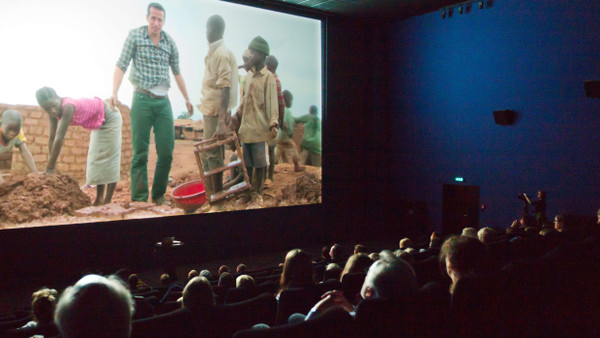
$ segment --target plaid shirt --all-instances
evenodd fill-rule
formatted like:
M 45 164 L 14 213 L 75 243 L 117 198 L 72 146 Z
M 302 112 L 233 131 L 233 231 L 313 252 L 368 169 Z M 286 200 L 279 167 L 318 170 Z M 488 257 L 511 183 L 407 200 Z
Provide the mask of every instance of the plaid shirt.
M 129 77 L 130 81 L 136 88 L 149 89 L 164 81 L 170 86 L 169 66 L 175 75 L 180 74 L 178 50 L 174 41 L 166 32 L 162 31 L 160 40 L 158 46 L 154 45 L 148 33 L 148 26 L 143 26 L 138 28 L 131 30 L 124 44 L 120 58 L 117 62 L 117 66 L 126 72 L 130 62 L 133 58 L 133 67 Z

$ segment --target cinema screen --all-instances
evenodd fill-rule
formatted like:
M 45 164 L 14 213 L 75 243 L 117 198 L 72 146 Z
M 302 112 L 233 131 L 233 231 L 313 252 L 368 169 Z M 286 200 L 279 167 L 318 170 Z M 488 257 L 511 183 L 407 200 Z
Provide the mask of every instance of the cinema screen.
M 321 121 L 323 117 L 323 21 L 318 17 L 292 14 L 221 1 L 193 0 L 162 0 L 163 14 L 161 31 L 171 37 L 178 51 L 179 76 L 174 76 L 171 68 L 169 79 L 147 90 L 132 72 L 135 60 L 129 63 L 118 88 L 118 104 L 112 109 L 116 68 L 130 31 L 150 24 L 151 29 L 140 28 L 150 33 L 154 27 L 148 1 L 130 0 L 80 1 L 8 0 L 0 3 L 4 19 L 0 23 L 4 44 L 0 66 L 0 111 L 2 118 L 0 150 L 0 229 L 82 223 L 268 208 L 321 203 Z M 211 93 L 205 87 L 216 86 L 204 72 L 212 51 L 207 36 L 207 21 L 218 14 L 224 21 L 223 43 L 232 53 L 236 67 L 230 71 L 229 104 L 225 131 L 231 132 L 230 117 L 240 111 L 241 124 L 237 141 L 214 148 L 224 161 L 204 170 L 201 163 L 209 162 L 204 141 L 215 123 L 205 116 L 202 104 Z M 270 129 L 260 129 L 266 122 L 251 116 L 265 116 L 268 105 L 257 99 L 243 98 L 250 92 L 256 94 L 260 81 L 255 79 L 259 74 L 270 77 L 266 72 L 275 73 L 280 83 L 281 94 L 277 96 L 277 114 L 283 104 L 276 137 Z M 165 111 L 148 109 L 141 115 L 132 106 L 139 94 L 149 102 L 169 100 L 172 116 L 154 123 L 148 120 Z M 255 69 L 261 62 L 261 53 L 250 52 L 250 61 L 244 62 L 244 55 L 258 36 L 268 45 L 268 54 L 276 60 L 277 68 L 270 71 Z M 266 79 L 264 87 L 265 100 L 272 102 L 272 80 Z M 40 101 L 55 97 L 59 100 L 56 108 L 40 107 Z M 88 178 L 110 176 L 107 171 L 116 171 L 118 178 L 104 179 L 101 184 Z M 247 134 L 270 134 L 264 143 L 258 142 Z M 145 53 L 141 57 L 150 63 L 162 54 Z M 154 204 L 152 191 L 160 193 L 164 189 L 165 204 L 158 195 Z M 121 123 L 112 123 L 115 111 L 121 116 Z M 174 143 L 169 170 L 169 143 Z M 186 97 L 194 108 L 189 117 Z M 154 48 L 165 49 L 161 39 Z M 108 135 L 104 129 L 121 128 Z M 253 47 L 265 52 L 263 43 Z M 169 133 L 171 117 L 173 121 L 173 134 Z M 109 203 L 106 195 L 114 189 Z M 273 69 L 273 58 L 266 63 Z M 89 101 L 98 104 L 90 109 Z

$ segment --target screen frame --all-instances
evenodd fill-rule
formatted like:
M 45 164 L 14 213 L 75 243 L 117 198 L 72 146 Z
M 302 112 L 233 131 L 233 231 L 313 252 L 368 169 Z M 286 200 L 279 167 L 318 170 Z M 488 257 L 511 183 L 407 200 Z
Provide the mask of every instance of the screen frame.
M 51 278 L 67 277 L 78 271 L 94 269 L 107 271 L 126 266 L 142 269 L 155 267 L 155 260 L 147 258 L 153 251 L 153 243 L 167 236 L 172 236 L 186 244 L 184 252 L 188 260 L 200 261 L 232 256 L 252 250 L 258 253 L 289 248 L 290 243 L 316 243 L 333 236 L 332 230 L 323 225 L 330 216 L 326 216 L 328 201 L 335 201 L 327 195 L 329 185 L 326 178 L 322 186 L 323 197 L 320 204 L 316 204 L 199 214 L 157 217 L 153 218 L 52 225 L 24 228 L 0 229 L 0 254 L 11 263 L 2 269 L 8 276 L 6 281 L 9 286 L 13 278 L 16 284 L 24 278 L 36 279 L 40 274 Z M 321 27 L 321 88 L 322 144 L 327 145 L 328 86 L 327 60 L 327 33 L 329 14 L 302 6 L 270 1 L 222 0 L 227 2 L 319 20 Z M 291 214 L 295 218 L 291 223 L 285 223 Z M 256 240 L 251 244 L 246 240 L 247 236 Z M 297 224 L 307 224 L 306 228 L 299 228 Z M 224 248 L 219 248 L 225 243 L 230 243 Z M 325 167 L 329 161 L 324 159 Z

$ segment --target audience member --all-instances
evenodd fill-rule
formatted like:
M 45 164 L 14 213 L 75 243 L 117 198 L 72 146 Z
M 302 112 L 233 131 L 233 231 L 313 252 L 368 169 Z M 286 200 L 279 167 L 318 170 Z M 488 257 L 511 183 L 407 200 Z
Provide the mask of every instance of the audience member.
M 329 253 L 330 251 L 329 247 L 325 246 L 323 246 L 321 250 L 321 257 L 326 261 L 330 261 L 331 259 L 331 257 Z
M 479 240 L 484 244 L 489 244 L 494 241 L 495 231 L 493 228 L 488 227 L 484 227 L 479 230 L 477 234 Z
M 160 285 L 164 287 L 169 286 L 171 283 L 171 278 L 169 274 L 168 274 L 165 273 L 160 276 Z
M 399 248 L 402 250 L 404 250 L 408 248 L 412 248 L 413 246 L 413 245 L 412 241 L 408 238 L 404 238 L 400 240 L 399 244 Z
M 290 288 L 311 286 L 316 284 L 313 278 L 313 267 L 311 259 L 308 253 L 307 253 L 301 249 L 294 249 L 289 251 L 286 255 L 280 280 L 280 287 L 277 296 L 284 290 Z
M 237 266 L 236 271 L 236 273 L 240 274 L 241 273 L 245 273 L 247 270 L 247 266 L 245 264 L 241 263 Z
M 380 252 L 380 259 L 369 268 L 361 293 L 364 299 L 376 297 L 390 299 L 401 299 L 404 294 L 416 292 L 416 287 L 415 274 L 412 268 L 403 260 L 395 258 L 388 250 Z
M 525 193 L 523 195 L 528 203 L 534 208 L 533 213 L 535 224 L 535 226 L 539 228 L 542 227 L 546 219 L 546 214 L 545 216 L 546 208 L 546 200 L 547 192 L 541 190 L 537 192 L 537 197 L 538 199 L 532 202 Z
M 221 265 L 218 271 L 218 273 L 219 277 L 222 273 L 227 272 L 229 273 L 230 272 L 230 268 L 226 265 Z
M 375 252 L 374 252 L 370 254 L 369 255 L 369 256 L 373 262 L 374 262 L 380 259 L 380 257 L 379 253 Z
M 329 253 L 330 259 L 331 257 L 331 262 L 339 264 L 341 266 L 345 265 L 345 261 L 343 255 L 343 249 L 341 245 L 339 244 L 333 244 L 331 248 Z
M 594 225 L 590 224 L 589 233 L 589 237 L 587 237 L 591 240 L 593 238 L 600 238 L 600 208 L 597 213 L 597 219 Z
M 406 294 L 414 294 L 416 291 L 416 283 L 415 274 L 412 268 L 403 260 L 396 257 L 389 251 L 385 250 L 380 253 L 380 259 L 371 265 L 365 278 L 361 291 L 361 295 L 363 299 L 371 299 L 380 298 L 392 300 L 401 300 Z M 354 314 L 354 306 L 346 299 L 341 291 L 331 291 L 324 294 L 321 299 L 311 310 L 305 320 L 311 319 L 315 315 L 321 313 L 334 306 L 340 306 L 352 314 Z
M 366 253 L 366 248 L 365 246 L 360 244 L 356 244 L 354 248 L 354 254 L 362 253 Z
M 62 294 L 56 307 L 55 318 L 56 323 L 63 338 L 124 337 L 129 337 L 131 330 L 131 320 L 134 309 L 132 297 L 130 293 L 120 280 L 113 277 L 106 278 L 98 275 L 87 275 L 82 278 L 74 285 L 66 289 Z
M 198 277 L 199 276 L 199 272 L 196 270 L 193 269 L 189 271 L 188 276 L 188 281 L 195 277 Z
M 234 288 L 236 283 L 234 278 L 232 274 L 228 272 L 222 272 L 219 277 L 218 284 L 218 286 L 223 288 L 225 289 Z
M 567 218 L 565 214 L 559 214 L 555 216 L 554 222 L 554 226 L 555 230 L 561 233 L 568 231 L 569 225 L 567 222 Z
M 462 236 L 478 239 L 477 232 L 474 227 L 467 227 L 462 229 Z
M 431 235 L 430 237 L 429 248 L 432 249 L 439 249 L 441 246 L 443 241 L 442 240 L 441 236 L 438 232 L 434 231 Z
M 460 278 L 473 274 L 482 272 L 484 264 L 486 263 L 486 249 L 480 241 L 475 238 L 468 236 L 450 236 L 444 243 L 441 249 L 439 259 L 441 266 L 445 266 L 446 271 L 452 282 L 450 292 L 452 293 L 456 284 Z
M 249 275 L 243 274 L 245 275 L 241 275 L 236 278 L 236 288 L 254 288 L 256 284 L 254 278 Z
M 408 250 L 397 250 L 395 253 L 395 254 L 398 258 L 402 259 L 412 266 L 413 264 L 414 266 L 415 260 L 412 253 L 407 249 Z
M 131 292 L 135 292 L 135 291 L 138 287 L 138 282 L 139 284 L 140 280 L 137 274 L 130 274 L 128 278 L 128 284 L 131 291 Z
M 326 281 L 332 279 L 340 280 L 343 269 L 337 264 L 335 263 L 331 263 L 326 266 L 323 276 L 322 281 Z
M 194 277 L 188 282 L 183 291 L 182 296 L 182 307 L 193 313 L 198 313 L 204 310 L 212 308 L 215 306 L 215 300 L 212 288 L 209 280 L 204 277 Z
M 16 336 L 28 336 L 41 337 L 45 335 L 49 336 L 58 334 L 57 328 L 54 322 L 54 315 L 58 293 L 55 289 L 42 288 L 32 294 L 31 312 L 32 320 L 20 328 L 12 332 Z
M 340 282 L 346 274 L 351 273 L 366 273 L 373 262 L 369 257 L 369 256 L 363 253 L 359 253 L 353 255 L 349 257 L 342 272 L 340 278 Z
M 568 243 L 576 241 L 580 237 L 581 228 L 578 223 L 576 218 L 573 214 L 567 213 L 560 213 L 555 216 L 554 223 L 554 228 L 557 232 L 557 244 L 559 245 L 564 243 Z
M 201 277 L 203 277 L 209 280 L 212 280 L 212 275 L 210 271 L 206 269 L 205 269 L 201 271 L 199 275 Z

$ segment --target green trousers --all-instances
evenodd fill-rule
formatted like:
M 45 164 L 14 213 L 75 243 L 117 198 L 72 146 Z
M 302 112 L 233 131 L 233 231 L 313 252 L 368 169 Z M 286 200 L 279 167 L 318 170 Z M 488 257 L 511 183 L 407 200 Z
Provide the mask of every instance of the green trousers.
M 152 98 L 146 94 L 134 92 L 132 107 L 130 111 L 133 152 L 133 157 L 131 167 L 131 195 L 132 201 L 149 201 L 147 165 L 151 130 L 154 129 L 157 158 L 151 193 L 152 201 L 157 200 L 165 194 L 173 157 L 174 141 L 174 127 L 172 109 L 168 97 L 161 99 Z

